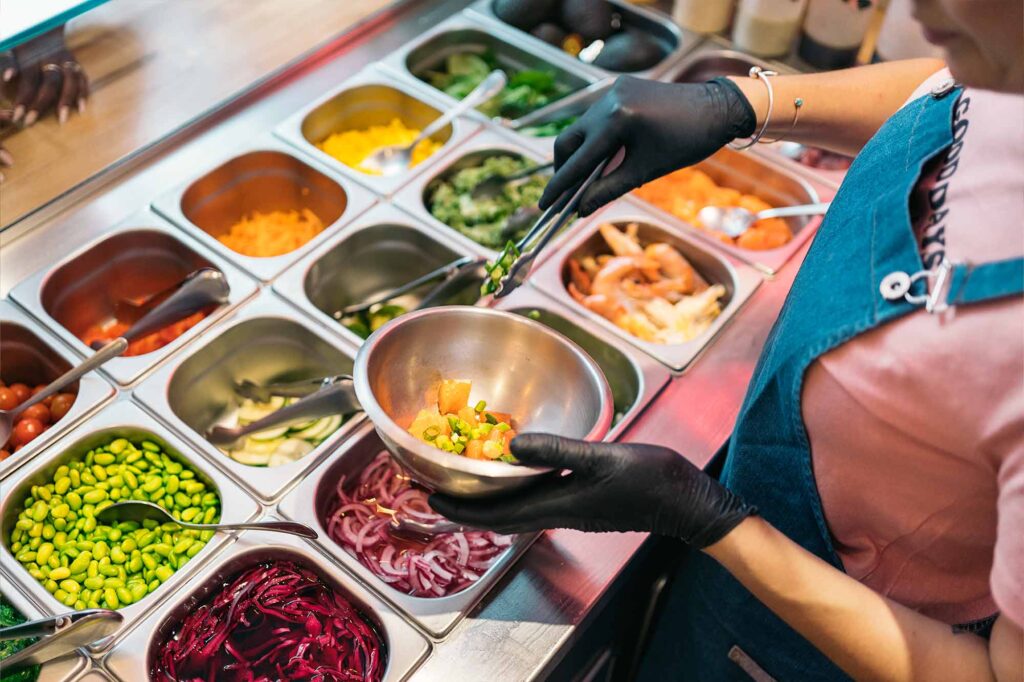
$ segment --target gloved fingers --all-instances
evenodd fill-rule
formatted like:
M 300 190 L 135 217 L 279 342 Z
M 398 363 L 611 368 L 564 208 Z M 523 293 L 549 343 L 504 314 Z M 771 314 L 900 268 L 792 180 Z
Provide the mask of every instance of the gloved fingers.
M 76 71 L 77 63 L 67 60 L 62 63 L 63 81 L 57 105 L 57 114 L 59 123 L 63 124 L 67 120 L 71 107 L 77 106 L 77 102 L 79 90 L 79 79 Z
M 0 82 L 7 83 L 14 79 L 18 73 L 17 61 L 12 51 L 0 52 Z
M 596 135 L 591 134 L 563 165 L 557 170 L 549 182 L 541 199 L 540 206 L 545 206 L 555 202 L 558 197 L 583 182 L 600 163 L 614 154 L 621 146 L 617 136 L 613 135 L 609 132 Z
M 20 121 L 27 111 L 37 92 L 40 78 L 40 69 L 38 64 L 33 64 L 20 71 L 17 89 L 14 102 L 14 111 L 12 120 L 16 122 Z
M 581 199 L 579 211 L 581 216 L 588 216 L 606 204 L 638 187 L 642 184 L 644 171 L 643 165 L 627 155 L 626 160 L 610 173 L 597 180 L 586 190 Z
M 593 470 L 596 464 L 603 460 L 603 451 L 606 445 L 541 433 L 526 433 L 515 436 L 510 445 L 511 451 L 521 463 L 534 466 L 543 466 L 586 473 Z
M 565 163 L 585 141 L 586 135 L 584 128 L 579 126 L 580 121 L 576 121 L 556 138 L 554 149 L 554 167 L 555 173 L 546 186 L 538 203 L 539 208 L 546 209 L 555 202 L 560 195 L 572 185 L 571 179 L 559 173 Z
M 25 119 L 25 125 L 30 126 L 55 103 L 60 92 L 63 75 L 62 67 L 54 61 L 47 61 L 40 68 L 41 75 L 38 88 L 29 106 Z
M 459 498 L 437 493 L 430 496 L 429 503 L 432 509 L 446 518 L 473 528 L 487 529 L 503 533 L 517 533 L 546 529 L 552 520 L 567 514 L 566 508 L 572 508 L 573 485 L 561 478 L 550 478 L 526 490 L 511 493 L 502 497 L 483 499 L 471 499 Z
M 13 166 L 14 161 L 12 156 L 8 150 L 0 144 L 0 167 L 8 167 Z

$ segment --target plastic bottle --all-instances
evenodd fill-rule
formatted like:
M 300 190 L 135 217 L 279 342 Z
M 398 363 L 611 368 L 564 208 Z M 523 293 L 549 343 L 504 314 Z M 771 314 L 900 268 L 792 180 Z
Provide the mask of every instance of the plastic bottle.
M 675 0 L 672 13 L 673 20 L 681 27 L 697 33 L 718 33 L 723 31 L 728 27 L 736 0 Z
M 780 57 L 789 53 L 797 36 L 806 4 L 806 0 L 740 0 L 737 10 L 732 33 L 732 39 L 738 49 L 763 57 Z
M 853 65 L 875 10 L 872 3 L 855 0 L 809 0 L 799 48 L 799 56 L 810 65 L 822 69 L 836 69 Z

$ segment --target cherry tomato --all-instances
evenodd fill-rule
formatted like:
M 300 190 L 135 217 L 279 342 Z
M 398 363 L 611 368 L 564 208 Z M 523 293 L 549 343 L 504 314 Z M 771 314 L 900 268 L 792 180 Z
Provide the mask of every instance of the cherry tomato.
M 52 422 L 60 421 L 68 412 L 76 399 L 76 395 L 69 393 L 59 393 L 54 396 L 54 399 L 50 406 L 50 414 Z
M 22 383 L 15 383 L 9 387 L 15 394 L 18 400 L 18 405 L 31 396 L 31 389 L 26 385 Z
M 39 420 L 41 424 L 45 425 L 50 423 L 51 415 L 50 411 L 45 404 L 39 403 L 26 408 L 19 416 L 19 421 L 28 418 Z
M 48 386 L 45 384 L 41 384 L 32 389 L 32 395 L 34 396 L 44 390 Z M 52 395 L 40 401 L 42 402 L 40 403 L 49 407 L 52 401 L 54 396 Z
M 2 461 L 6 459 L 11 456 L 10 452 L 6 450 L 0 450 L 0 461 Z
M 42 433 L 43 429 L 43 425 L 39 420 L 30 418 L 23 419 L 16 424 L 12 433 L 10 442 L 16 446 L 23 445 L 28 443 Z
M 19 402 L 13 390 L 3 386 L 0 390 L 0 409 L 6 410 L 10 410 L 17 406 Z

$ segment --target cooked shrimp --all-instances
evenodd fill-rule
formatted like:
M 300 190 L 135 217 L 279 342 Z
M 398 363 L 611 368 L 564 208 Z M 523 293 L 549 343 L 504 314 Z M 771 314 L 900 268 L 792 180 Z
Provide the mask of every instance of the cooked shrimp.
M 570 277 L 572 282 L 578 290 L 584 293 L 590 293 L 592 282 L 591 276 L 586 272 L 581 264 L 576 259 L 571 259 L 569 262 Z
M 600 233 L 609 247 L 616 256 L 633 256 L 642 254 L 643 250 L 635 238 L 631 238 L 628 234 L 622 232 L 614 225 L 610 223 L 601 223 L 598 228 Z
M 689 293 L 695 286 L 698 275 L 690 264 L 682 254 L 668 243 L 654 243 L 647 246 L 644 250 L 645 257 L 658 263 L 660 269 L 667 279 L 680 280 L 688 285 L 681 293 Z

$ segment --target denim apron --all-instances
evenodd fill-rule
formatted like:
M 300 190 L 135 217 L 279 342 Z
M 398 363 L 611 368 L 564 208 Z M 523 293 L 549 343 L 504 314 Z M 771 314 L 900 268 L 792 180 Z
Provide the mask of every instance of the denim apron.
M 853 163 L 811 247 L 769 337 L 751 381 L 721 468 L 720 481 L 752 505 L 777 529 L 841 571 L 843 567 L 833 547 L 813 474 L 810 445 L 802 419 L 800 397 L 804 373 L 816 358 L 856 336 L 925 307 L 930 312 L 1024 293 L 1024 258 L 977 265 L 944 262 L 935 270 L 924 270 L 909 213 L 909 197 L 926 163 L 953 143 L 952 115 L 959 102 L 958 91 L 949 80 L 930 94 L 907 104 L 880 129 Z M 642 678 L 654 680 L 826 680 L 847 678 L 834 664 L 763 605 L 710 557 L 694 551 L 674 581 L 663 615 L 642 665 Z

